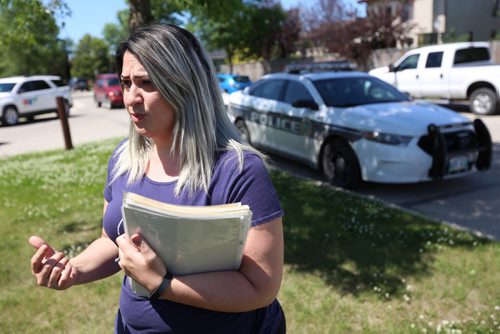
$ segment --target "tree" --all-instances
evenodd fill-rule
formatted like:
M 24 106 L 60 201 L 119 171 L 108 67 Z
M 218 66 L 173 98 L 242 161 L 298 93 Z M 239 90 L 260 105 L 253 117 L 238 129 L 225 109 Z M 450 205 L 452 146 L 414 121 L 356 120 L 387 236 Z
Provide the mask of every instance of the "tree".
M 94 78 L 97 73 L 109 72 L 113 70 L 110 63 L 108 46 L 104 40 L 96 37 L 93 37 L 89 34 L 85 34 L 78 43 L 74 53 L 74 56 L 72 60 L 72 70 L 73 76 L 90 78 Z
M 164 21 L 168 21 L 174 23 L 178 23 L 175 14 L 180 14 L 183 12 L 188 12 L 192 15 L 209 17 L 210 18 L 223 20 L 242 4 L 242 0 L 172 0 L 168 1 L 158 0 L 129 0 L 129 26 L 131 30 L 143 24 L 149 23 L 155 20 Z
M 56 0 L 50 1 L 45 5 L 39 0 L 0 0 L 0 27 L 2 34 L 0 41 L 0 47 L 2 54 L 0 61 L 0 76 L 40 74 L 58 74 L 67 79 L 68 74 L 67 53 L 68 42 L 58 39 L 59 29 L 55 20 L 55 15 L 67 16 L 70 12 L 63 1 Z
M 277 35 L 277 39 L 276 39 L 278 55 L 279 58 L 284 58 L 288 56 L 293 52 L 296 51 L 298 41 L 302 30 L 302 26 L 300 18 L 300 10 L 297 8 L 292 8 L 285 13 L 285 20 L 282 25 L 281 29 Z
M 103 35 L 104 39 L 108 44 L 111 53 L 114 53 L 119 43 L 127 38 L 131 30 L 141 24 L 145 23 L 144 18 L 145 16 L 150 23 L 152 21 L 167 22 L 175 24 L 180 24 L 178 17 L 180 10 L 174 2 L 170 1 L 154 0 L 142 3 L 143 2 L 137 0 L 129 3 L 129 9 L 122 10 L 117 13 L 118 24 L 110 23 L 106 24 L 103 29 Z
M 320 0 L 317 6 L 308 12 L 304 20 L 305 24 L 308 28 L 302 39 L 318 41 L 316 46 L 321 46 L 347 59 L 355 62 L 362 68 L 368 68 L 368 61 L 373 50 L 378 48 L 395 47 L 398 43 L 402 45 L 406 44 L 409 33 L 413 26 L 402 20 L 404 7 L 399 5 L 398 10 L 394 13 L 383 10 L 370 12 L 366 17 L 358 17 L 356 11 L 347 9 L 341 0 Z M 317 13 L 321 13 L 319 17 Z
M 120 42 L 124 40 L 128 37 L 129 33 L 128 19 L 129 15 L 129 11 L 126 9 L 118 12 L 117 17 L 120 24 L 108 23 L 103 27 L 103 38 L 107 44 L 110 51 L 113 56 Z
M 298 10 L 285 13 L 280 4 L 273 0 L 269 1 L 250 1 L 242 2 L 240 7 L 222 20 L 208 16 L 194 15 L 191 27 L 205 44 L 209 50 L 223 49 L 226 53 L 226 58 L 231 73 L 233 68 L 233 59 L 236 54 L 240 57 L 246 59 L 258 59 L 262 58 L 268 60 L 279 57 L 284 57 L 294 50 L 300 29 L 300 23 L 298 19 Z
M 227 45 L 226 50 L 232 56 L 234 53 L 233 43 L 234 39 L 231 35 L 230 24 L 233 14 L 242 6 L 242 0 L 173 0 L 169 1 L 155 0 L 137 0 L 133 1 L 129 1 L 129 30 L 153 20 L 161 22 L 166 22 L 181 25 L 181 17 L 192 21 L 188 26 L 192 28 L 196 27 L 203 31 L 211 31 L 222 37 L 214 44 L 218 48 L 223 43 Z M 216 21 L 221 22 L 219 26 Z
M 242 51 L 245 56 L 251 58 L 258 58 L 262 57 L 266 60 L 272 59 L 274 52 L 278 46 L 278 39 L 283 29 L 283 25 L 286 19 L 286 15 L 280 4 L 271 0 L 263 4 L 257 3 L 247 5 L 244 17 L 243 27 L 243 40 Z
M 153 17 L 151 11 L 151 7 L 150 0 L 128 0 L 129 6 L 129 26 L 131 31 L 141 25 L 149 23 L 153 21 Z
M 233 17 L 222 21 L 211 20 L 205 17 L 201 17 L 193 20 L 189 26 L 190 30 L 194 30 L 200 39 L 204 42 L 207 49 L 211 51 L 221 49 L 225 51 L 230 70 L 232 73 L 233 65 L 233 59 L 236 52 L 240 49 L 241 41 L 240 34 L 242 30 L 234 28 L 242 26 L 241 19 L 237 14 Z

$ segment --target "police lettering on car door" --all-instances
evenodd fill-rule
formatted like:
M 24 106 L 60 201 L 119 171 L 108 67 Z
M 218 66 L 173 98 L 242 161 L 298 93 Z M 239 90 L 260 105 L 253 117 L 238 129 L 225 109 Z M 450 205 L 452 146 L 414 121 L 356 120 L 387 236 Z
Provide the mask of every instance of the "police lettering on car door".
M 295 118 L 282 115 L 272 115 L 264 113 L 260 113 L 257 111 L 252 111 L 250 114 L 250 121 L 256 123 L 270 127 L 300 135 L 309 136 L 312 127 L 310 119 L 303 118 L 299 121 Z

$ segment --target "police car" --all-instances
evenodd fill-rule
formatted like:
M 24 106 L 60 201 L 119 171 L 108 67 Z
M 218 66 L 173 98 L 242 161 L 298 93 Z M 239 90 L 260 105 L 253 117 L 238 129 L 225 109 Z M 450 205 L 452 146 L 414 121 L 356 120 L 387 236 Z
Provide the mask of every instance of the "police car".
M 267 75 L 246 89 L 229 95 L 228 114 L 244 138 L 252 145 L 263 150 L 303 162 L 323 172 L 329 182 L 340 187 L 355 188 L 365 181 L 384 183 L 413 183 L 431 180 L 458 177 L 489 168 L 491 164 L 492 146 L 490 134 L 482 121 L 477 119 L 472 122 L 456 112 L 428 102 L 414 100 L 394 87 L 366 73 L 351 71 L 327 71 L 321 67 L 319 72 L 310 66 L 303 69 L 293 69 L 288 72 Z

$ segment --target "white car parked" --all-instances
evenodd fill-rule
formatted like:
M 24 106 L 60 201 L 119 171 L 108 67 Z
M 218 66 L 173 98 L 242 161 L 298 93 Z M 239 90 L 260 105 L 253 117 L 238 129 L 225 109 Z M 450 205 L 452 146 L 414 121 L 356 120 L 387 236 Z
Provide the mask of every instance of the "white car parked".
M 389 84 L 365 73 L 357 72 L 344 72 L 302 73 L 268 74 L 249 88 L 229 95 L 228 113 L 243 137 L 254 146 L 274 153 L 301 161 L 324 172 L 327 179 L 334 185 L 349 188 L 359 187 L 361 180 L 384 183 L 409 183 L 462 176 L 477 171 L 490 168 L 492 149 L 490 135 L 484 123 L 478 119 L 473 122 L 451 110 L 427 102 L 415 101 Z
M 60 96 L 64 99 L 66 114 L 69 115 L 69 110 L 72 105 L 72 99 L 69 86 L 63 84 L 59 76 L 38 75 L 40 76 L 23 76 L 3 78 L 0 79 L 0 119 L 4 125 L 14 125 L 18 123 L 20 117 L 32 117 L 38 114 L 57 112 L 57 104 L 56 97 Z

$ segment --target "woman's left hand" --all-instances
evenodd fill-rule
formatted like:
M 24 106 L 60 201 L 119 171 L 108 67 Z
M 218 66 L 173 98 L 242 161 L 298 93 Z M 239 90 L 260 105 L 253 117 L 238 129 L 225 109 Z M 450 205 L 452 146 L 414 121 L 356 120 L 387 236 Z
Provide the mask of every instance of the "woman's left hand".
M 135 234 L 130 237 L 123 235 L 119 236 L 116 240 L 119 248 L 119 264 L 123 271 L 148 290 L 153 292 L 161 283 L 166 274 L 167 270 L 161 259 L 149 245 L 145 239 L 144 240 L 140 234 Z

